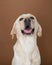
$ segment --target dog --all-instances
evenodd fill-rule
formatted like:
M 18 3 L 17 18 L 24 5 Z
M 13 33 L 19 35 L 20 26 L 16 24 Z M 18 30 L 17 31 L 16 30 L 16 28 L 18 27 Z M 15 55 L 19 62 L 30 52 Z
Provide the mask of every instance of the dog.
M 17 39 L 17 40 L 14 46 L 13 47 L 14 52 L 14 56 L 12 60 L 12 65 L 40 65 L 41 63 L 41 58 L 39 50 L 37 43 L 37 36 L 41 37 L 42 35 L 42 28 L 40 24 L 38 22 L 35 16 L 31 14 L 23 14 L 19 16 L 14 23 L 13 27 L 11 31 L 12 39 L 14 38 L 14 33 L 16 35 Z

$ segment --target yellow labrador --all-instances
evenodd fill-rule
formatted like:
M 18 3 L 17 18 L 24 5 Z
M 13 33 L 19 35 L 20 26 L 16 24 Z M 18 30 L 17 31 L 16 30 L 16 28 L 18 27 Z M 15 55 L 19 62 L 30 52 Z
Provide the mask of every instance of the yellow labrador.
M 40 53 L 37 45 L 37 36 L 39 36 L 39 38 L 42 34 L 42 29 L 35 16 L 31 14 L 24 14 L 20 15 L 14 23 L 13 27 L 11 31 L 12 39 L 14 36 L 14 34 L 16 34 L 17 40 L 13 48 L 14 52 L 14 56 L 12 61 L 12 65 L 40 65 L 41 63 Z

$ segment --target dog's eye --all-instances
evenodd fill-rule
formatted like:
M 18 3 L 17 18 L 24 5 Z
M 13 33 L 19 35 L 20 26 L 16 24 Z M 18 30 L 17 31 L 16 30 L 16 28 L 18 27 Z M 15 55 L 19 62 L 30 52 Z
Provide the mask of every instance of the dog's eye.
M 34 19 L 34 17 L 30 17 L 30 19 Z
M 25 18 L 20 18 L 19 20 L 21 21 Z

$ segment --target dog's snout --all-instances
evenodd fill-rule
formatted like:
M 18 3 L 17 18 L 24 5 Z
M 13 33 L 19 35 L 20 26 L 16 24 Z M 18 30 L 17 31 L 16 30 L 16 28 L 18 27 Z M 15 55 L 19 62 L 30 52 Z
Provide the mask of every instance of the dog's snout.
M 25 19 L 24 21 L 26 29 L 27 28 L 29 28 L 31 24 L 31 20 L 29 19 Z
M 25 19 L 24 22 L 27 22 L 25 23 L 30 22 L 32 21 L 29 19 Z
M 30 28 L 30 26 L 26 26 L 26 29 Z

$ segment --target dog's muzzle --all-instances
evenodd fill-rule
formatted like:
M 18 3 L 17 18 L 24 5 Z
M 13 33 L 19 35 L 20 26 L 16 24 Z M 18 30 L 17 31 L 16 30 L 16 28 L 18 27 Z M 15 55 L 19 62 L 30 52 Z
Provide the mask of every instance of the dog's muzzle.
M 24 22 L 25 27 L 24 30 L 21 30 L 22 33 L 28 35 L 33 34 L 34 30 L 34 27 L 32 30 L 31 25 L 31 20 L 29 19 L 25 19 Z

